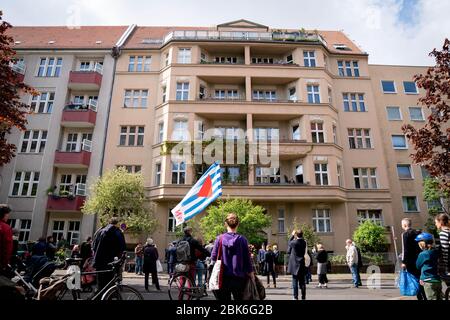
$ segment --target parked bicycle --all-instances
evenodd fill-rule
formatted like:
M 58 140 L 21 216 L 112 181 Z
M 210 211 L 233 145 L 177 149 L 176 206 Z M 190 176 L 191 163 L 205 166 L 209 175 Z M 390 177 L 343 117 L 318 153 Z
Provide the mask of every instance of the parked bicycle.
M 194 299 L 199 300 L 203 298 L 208 296 L 207 289 L 208 272 L 208 268 L 206 268 L 201 271 L 205 274 L 201 276 L 204 280 L 201 286 L 197 286 L 196 280 L 191 278 L 189 274 L 189 269 L 183 272 L 175 271 L 174 275 L 169 279 L 168 293 L 170 300 L 192 300 Z M 175 269 L 179 269 L 176 266 Z

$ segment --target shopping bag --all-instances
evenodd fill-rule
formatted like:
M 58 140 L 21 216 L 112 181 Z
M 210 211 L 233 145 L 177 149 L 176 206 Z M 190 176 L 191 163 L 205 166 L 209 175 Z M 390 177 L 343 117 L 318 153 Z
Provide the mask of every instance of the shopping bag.
M 266 298 L 266 294 L 264 285 L 263 284 L 257 276 L 255 274 L 255 284 L 258 292 L 259 298 L 259 300 L 264 300 Z
M 397 285 L 400 290 L 401 295 L 404 296 L 415 296 L 418 294 L 419 288 L 419 282 L 417 278 L 415 276 L 404 270 L 403 269 L 400 273 L 398 280 L 398 284 Z
M 218 254 L 217 259 L 214 264 L 210 277 L 209 284 L 209 289 L 212 290 L 217 290 L 221 289 L 222 285 L 222 276 L 223 271 L 222 256 L 222 237 L 224 236 L 221 236 L 219 241 L 218 250 Z
M 243 300 L 250 301 L 260 300 L 260 299 L 257 286 L 255 280 L 249 277 L 246 282 L 246 283 L 243 294 Z
M 156 262 L 157 272 L 159 273 L 163 272 L 163 268 L 161 263 L 160 260 L 157 260 Z

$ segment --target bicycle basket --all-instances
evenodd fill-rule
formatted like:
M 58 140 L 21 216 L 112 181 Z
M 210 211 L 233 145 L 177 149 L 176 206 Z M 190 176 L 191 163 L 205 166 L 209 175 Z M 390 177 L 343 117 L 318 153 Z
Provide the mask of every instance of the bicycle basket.
M 175 271 L 178 273 L 185 273 L 189 271 L 190 267 L 189 265 L 180 263 L 181 264 L 176 264 L 175 267 Z

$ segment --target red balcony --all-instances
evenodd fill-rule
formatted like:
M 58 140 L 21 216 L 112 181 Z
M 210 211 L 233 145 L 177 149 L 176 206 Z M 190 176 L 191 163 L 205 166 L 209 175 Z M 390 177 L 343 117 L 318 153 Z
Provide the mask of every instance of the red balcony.
M 66 106 L 63 111 L 62 116 L 61 122 L 62 126 L 67 127 L 75 127 L 79 128 L 88 127 L 94 127 L 96 122 L 97 110 L 97 101 L 89 101 L 88 105 L 81 105 L 71 104 Z
M 88 168 L 90 163 L 91 156 L 91 152 L 83 150 L 79 152 L 68 152 L 56 151 L 55 155 L 54 166 L 62 168 Z
M 69 82 L 68 87 L 73 90 L 94 90 L 98 91 L 100 89 L 102 80 L 102 74 L 99 68 L 94 70 L 86 71 L 70 71 Z
M 47 210 L 52 211 L 80 211 L 80 209 L 83 205 L 86 197 L 84 196 L 62 197 L 50 195 L 48 197 L 47 206 Z

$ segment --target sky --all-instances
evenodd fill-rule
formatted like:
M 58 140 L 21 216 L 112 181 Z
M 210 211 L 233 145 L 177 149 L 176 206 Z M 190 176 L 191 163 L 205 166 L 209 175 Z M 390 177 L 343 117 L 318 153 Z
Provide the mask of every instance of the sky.
M 0 0 L 0 8 L 4 13 L 4 19 L 14 25 L 82 25 L 126 25 L 133 24 L 149 26 L 211 26 L 239 19 L 246 19 L 277 29 L 287 28 L 319 30 L 342 30 L 364 51 L 369 53 L 369 62 L 373 64 L 418 65 L 431 65 L 434 61 L 427 55 L 435 48 L 442 48 L 445 38 L 450 36 L 450 0 L 285 0 L 281 1 L 251 0 L 204 1 L 196 0 L 11 0 Z

